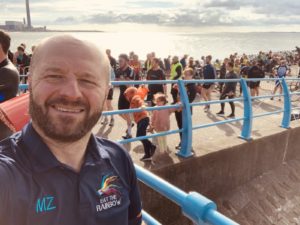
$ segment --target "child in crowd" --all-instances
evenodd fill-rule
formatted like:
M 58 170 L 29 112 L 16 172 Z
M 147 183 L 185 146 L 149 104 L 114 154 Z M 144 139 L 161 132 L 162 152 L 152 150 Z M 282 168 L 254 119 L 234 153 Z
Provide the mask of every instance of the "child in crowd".
M 149 132 L 153 132 L 154 131 L 158 133 L 163 132 L 169 131 L 170 129 L 170 114 L 176 111 L 176 109 L 164 109 L 162 110 L 154 110 L 151 119 L 151 123 L 150 127 Z M 161 93 L 158 93 L 154 95 L 154 102 L 158 107 L 166 105 L 167 103 L 166 95 L 165 95 Z M 157 137 L 157 141 L 160 152 L 167 152 L 168 149 L 166 136 L 159 136 L 161 137 Z
M 130 108 L 141 108 L 145 107 L 144 102 L 145 92 L 143 91 L 138 92 L 138 89 L 134 87 L 131 87 L 127 88 L 124 94 L 126 98 L 130 103 Z M 134 120 L 137 125 L 137 132 L 136 136 L 138 137 L 142 136 L 146 136 L 148 126 L 149 126 L 150 119 L 146 110 L 141 112 L 139 112 L 133 113 Z M 148 139 L 143 139 L 145 140 L 141 140 L 141 141 L 143 145 L 145 154 L 144 155 L 140 160 L 143 161 L 151 161 L 156 149 L 156 146 L 151 143 Z

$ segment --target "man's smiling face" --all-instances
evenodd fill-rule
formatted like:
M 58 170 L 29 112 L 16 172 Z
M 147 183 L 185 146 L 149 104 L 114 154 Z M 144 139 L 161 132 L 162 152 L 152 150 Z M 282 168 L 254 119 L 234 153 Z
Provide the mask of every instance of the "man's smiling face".
M 33 124 L 39 128 L 47 137 L 64 142 L 70 142 L 78 140 L 88 133 L 96 123 L 101 115 L 105 99 L 108 86 L 108 60 L 95 49 L 91 46 L 71 37 L 56 37 L 56 39 L 47 41 L 40 46 L 35 53 L 34 65 L 32 67 L 30 83 L 30 113 L 32 118 Z

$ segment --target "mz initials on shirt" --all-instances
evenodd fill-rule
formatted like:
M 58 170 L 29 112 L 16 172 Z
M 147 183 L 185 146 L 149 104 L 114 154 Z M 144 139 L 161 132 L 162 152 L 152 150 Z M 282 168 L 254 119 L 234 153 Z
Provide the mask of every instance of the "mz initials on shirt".
M 51 211 L 57 208 L 56 207 L 54 204 L 54 197 L 52 196 L 46 196 L 42 198 L 40 198 L 38 199 L 36 205 L 36 213 L 39 213 Z

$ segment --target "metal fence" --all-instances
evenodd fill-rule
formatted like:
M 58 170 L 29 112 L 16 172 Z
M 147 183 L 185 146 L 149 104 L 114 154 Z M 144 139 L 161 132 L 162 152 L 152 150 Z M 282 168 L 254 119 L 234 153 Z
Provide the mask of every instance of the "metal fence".
M 245 79 L 241 79 L 209 80 L 187 80 L 147 81 L 115 81 L 111 84 L 115 86 L 121 85 L 156 84 L 177 84 L 180 92 L 180 104 L 132 109 L 103 112 L 103 115 L 110 115 L 140 112 L 144 110 L 149 111 L 160 110 L 172 108 L 182 110 L 183 125 L 181 129 L 174 130 L 118 141 L 122 144 L 138 141 L 146 139 L 178 133 L 182 132 L 182 139 L 181 148 L 177 153 L 178 156 L 186 158 L 192 156 L 192 138 L 193 130 L 205 128 L 238 121 L 243 121 L 240 138 L 247 140 L 251 140 L 252 126 L 253 119 L 276 114 L 283 113 L 281 124 L 283 128 L 290 128 L 291 113 L 293 109 L 298 109 L 299 107 L 292 108 L 291 100 L 291 96 L 296 95 L 300 95 L 300 92 L 290 92 L 287 82 L 295 81 L 300 82 L 300 78 L 283 78 Z M 238 224 L 216 211 L 216 206 L 213 202 L 196 192 L 186 193 L 146 170 L 136 165 L 135 167 L 138 179 L 153 189 L 180 206 L 184 215 L 190 219 L 196 224 L 227 225 Z M 219 82 L 225 83 L 232 82 L 237 82 L 241 85 L 243 97 L 223 100 L 216 100 L 204 102 L 189 103 L 188 96 L 186 90 L 186 84 L 191 83 L 214 83 Z M 206 124 L 192 125 L 191 107 L 195 107 L 210 104 L 217 104 L 229 102 L 238 102 L 243 102 L 243 115 L 242 117 Z M 278 79 L 283 89 L 283 94 L 273 95 L 266 95 L 251 97 L 247 83 L 259 81 L 276 81 Z M 284 99 L 284 107 L 280 110 L 253 115 L 252 101 L 256 99 L 264 99 L 274 97 L 281 97 L 282 95 Z M 143 211 L 143 219 L 149 225 L 159 225 L 160 223 Z M 21 84 L 19 89 L 28 89 L 26 84 Z

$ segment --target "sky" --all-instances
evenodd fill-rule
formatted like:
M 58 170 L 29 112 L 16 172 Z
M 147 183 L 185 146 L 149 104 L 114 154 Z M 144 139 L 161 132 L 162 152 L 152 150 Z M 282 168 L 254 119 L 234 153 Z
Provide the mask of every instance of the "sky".
M 152 0 L 147 0 L 143 1 L 137 0 L 50 0 L 30 0 L 31 16 L 33 26 L 46 26 L 51 29 L 94 29 L 108 31 L 151 31 L 155 30 L 178 31 L 238 32 L 261 31 L 280 31 L 300 32 L 300 0 Z M 26 16 L 25 11 L 25 0 L 0 0 L 0 24 L 3 24 L 5 20 L 14 20 L 21 21 Z

